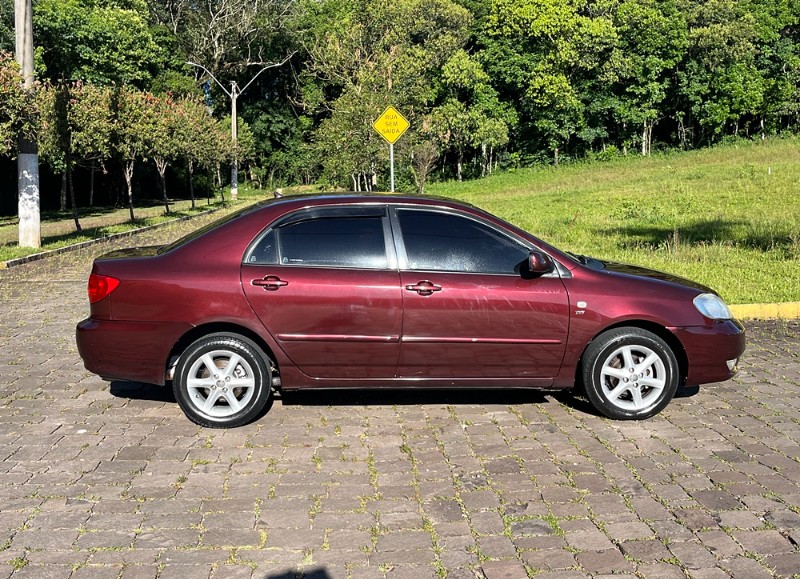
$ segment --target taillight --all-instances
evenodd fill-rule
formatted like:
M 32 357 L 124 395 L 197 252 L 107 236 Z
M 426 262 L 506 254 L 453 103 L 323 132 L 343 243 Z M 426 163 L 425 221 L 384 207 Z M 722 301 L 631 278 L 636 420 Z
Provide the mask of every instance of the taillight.
M 113 277 L 96 274 L 89 275 L 88 288 L 87 287 L 90 304 L 93 304 L 101 300 L 109 295 L 119 286 L 120 282 L 119 280 Z

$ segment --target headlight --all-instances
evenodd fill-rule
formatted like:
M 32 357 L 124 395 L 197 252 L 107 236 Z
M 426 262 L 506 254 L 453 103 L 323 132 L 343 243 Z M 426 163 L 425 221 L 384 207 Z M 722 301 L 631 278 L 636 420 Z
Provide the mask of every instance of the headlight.
M 694 298 L 693 302 L 697 310 L 704 316 L 710 319 L 719 320 L 725 320 L 732 319 L 734 316 L 722 298 L 714 294 L 706 293 Z

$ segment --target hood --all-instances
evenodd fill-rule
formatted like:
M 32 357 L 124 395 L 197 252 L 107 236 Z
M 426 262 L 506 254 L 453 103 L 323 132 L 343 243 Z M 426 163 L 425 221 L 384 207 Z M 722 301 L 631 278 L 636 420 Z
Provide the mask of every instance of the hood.
M 99 260 L 107 260 L 142 257 L 151 257 L 157 255 L 158 250 L 163 246 L 146 246 L 142 247 L 136 247 L 117 250 L 102 255 L 97 258 Z
M 633 276 L 644 277 L 687 287 L 697 290 L 704 293 L 716 293 L 708 287 L 688 279 L 678 276 L 646 268 L 626 264 L 607 261 L 601 261 L 605 270 L 621 274 Z

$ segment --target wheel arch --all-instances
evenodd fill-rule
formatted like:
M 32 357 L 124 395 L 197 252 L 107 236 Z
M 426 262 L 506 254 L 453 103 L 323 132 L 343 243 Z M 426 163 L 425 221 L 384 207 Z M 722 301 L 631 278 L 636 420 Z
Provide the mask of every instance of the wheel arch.
M 265 362 L 275 374 L 279 374 L 279 368 L 278 361 L 273 350 L 265 340 L 259 334 L 244 326 L 228 322 L 213 322 L 194 327 L 176 342 L 171 350 L 167 360 L 166 374 L 168 380 L 178 358 L 194 342 L 209 335 L 226 333 L 239 335 L 249 340 L 260 349 L 265 358 Z
M 663 340 L 671 349 L 678 363 L 680 378 L 679 384 L 684 385 L 688 372 L 688 358 L 683 345 L 677 337 L 665 327 L 657 323 L 644 320 L 625 320 L 604 328 L 595 334 L 585 345 L 578 360 L 575 370 L 575 382 L 576 386 L 582 386 L 584 358 L 589 345 L 606 332 L 621 328 L 636 328 L 646 330 L 654 334 Z

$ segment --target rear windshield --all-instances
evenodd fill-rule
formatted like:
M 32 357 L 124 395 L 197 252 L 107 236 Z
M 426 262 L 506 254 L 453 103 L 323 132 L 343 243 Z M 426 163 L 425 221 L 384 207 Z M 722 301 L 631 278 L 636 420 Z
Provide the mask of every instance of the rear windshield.
M 273 200 L 265 200 L 243 208 L 227 215 L 193 231 L 170 244 L 163 246 L 158 250 L 158 254 L 164 254 L 184 245 L 185 244 L 226 223 L 257 210 L 268 203 Z

